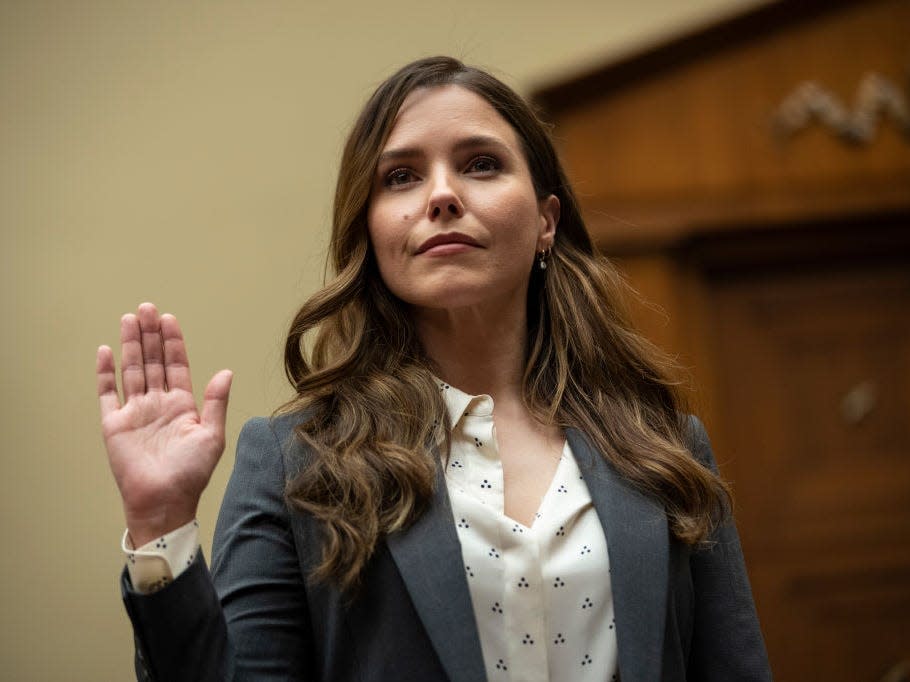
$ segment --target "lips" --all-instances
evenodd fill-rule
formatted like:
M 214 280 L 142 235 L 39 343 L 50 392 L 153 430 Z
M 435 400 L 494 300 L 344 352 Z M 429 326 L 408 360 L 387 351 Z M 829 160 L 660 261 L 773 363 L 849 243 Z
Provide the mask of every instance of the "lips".
M 423 242 L 418 249 L 416 253 L 418 255 L 423 253 L 435 247 L 448 244 L 463 244 L 480 248 L 481 244 L 471 237 L 462 233 L 456 232 L 449 232 L 447 233 L 437 234 Z

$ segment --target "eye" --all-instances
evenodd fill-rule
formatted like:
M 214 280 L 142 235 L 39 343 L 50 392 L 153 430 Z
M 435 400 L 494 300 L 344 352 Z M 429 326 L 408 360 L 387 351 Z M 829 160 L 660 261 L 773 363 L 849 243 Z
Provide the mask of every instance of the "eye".
M 490 156 L 484 155 L 482 156 L 478 156 L 471 160 L 466 169 L 466 172 L 477 174 L 490 174 L 500 169 L 501 165 L 498 160 Z
M 388 187 L 405 185 L 410 183 L 416 181 L 416 177 L 412 171 L 406 168 L 398 168 L 391 171 L 385 175 L 384 184 Z

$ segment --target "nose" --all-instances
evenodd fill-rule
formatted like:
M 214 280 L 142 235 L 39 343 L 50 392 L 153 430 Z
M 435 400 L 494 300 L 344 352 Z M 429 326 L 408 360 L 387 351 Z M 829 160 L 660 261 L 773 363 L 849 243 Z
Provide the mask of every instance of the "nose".
M 432 220 L 461 217 L 464 213 L 464 207 L 460 197 L 451 179 L 445 171 L 440 171 L 434 174 L 427 206 L 427 217 Z

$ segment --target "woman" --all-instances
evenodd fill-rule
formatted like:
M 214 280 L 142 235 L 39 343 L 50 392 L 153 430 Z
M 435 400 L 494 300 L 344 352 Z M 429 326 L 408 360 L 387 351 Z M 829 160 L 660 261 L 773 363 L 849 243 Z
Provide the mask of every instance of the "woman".
M 665 377 L 665 360 L 630 328 L 621 310 L 621 281 L 611 266 L 596 255 L 546 132 L 525 102 L 495 78 L 446 57 L 412 62 L 381 85 L 367 103 L 346 143 L 336 193 L 331 255 L 336 277 L 298 311 L 287 341 L 284 365 L 298 396 L 271 419 L 246 424 L 216 530 L 211 575 L 197 547 L 194 511 L 223 447 L 230 372 L 217 373 L 206 389 L 201 414 L 193 403 L 185 348 L 176 320 L 145 304 L 121 322 L 123 403 L 118 398 L 111 349 L 98 350 L 98 382 L 106 447 L 126 512 L 124 599 L 137 636 L 137 672 L 152 679 L 485 680 L 738 680 L 770 677 L 724 482 L 718 479 L 706 436 Z

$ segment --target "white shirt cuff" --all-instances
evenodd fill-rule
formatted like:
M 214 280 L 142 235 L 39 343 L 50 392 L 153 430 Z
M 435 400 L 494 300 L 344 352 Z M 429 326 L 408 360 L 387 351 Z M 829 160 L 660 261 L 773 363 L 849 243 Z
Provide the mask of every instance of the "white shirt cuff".
M 135 591 L 146 594 L 160 590 L 175 579 L 192 564 L 199 549 L 198 532 L 198 522 L 194 520 L 185 525 L 138 548 L 133 547 L 128 530 L 124 532 L 121 544 L 122 549 L 126 555 L 128 573 Z

